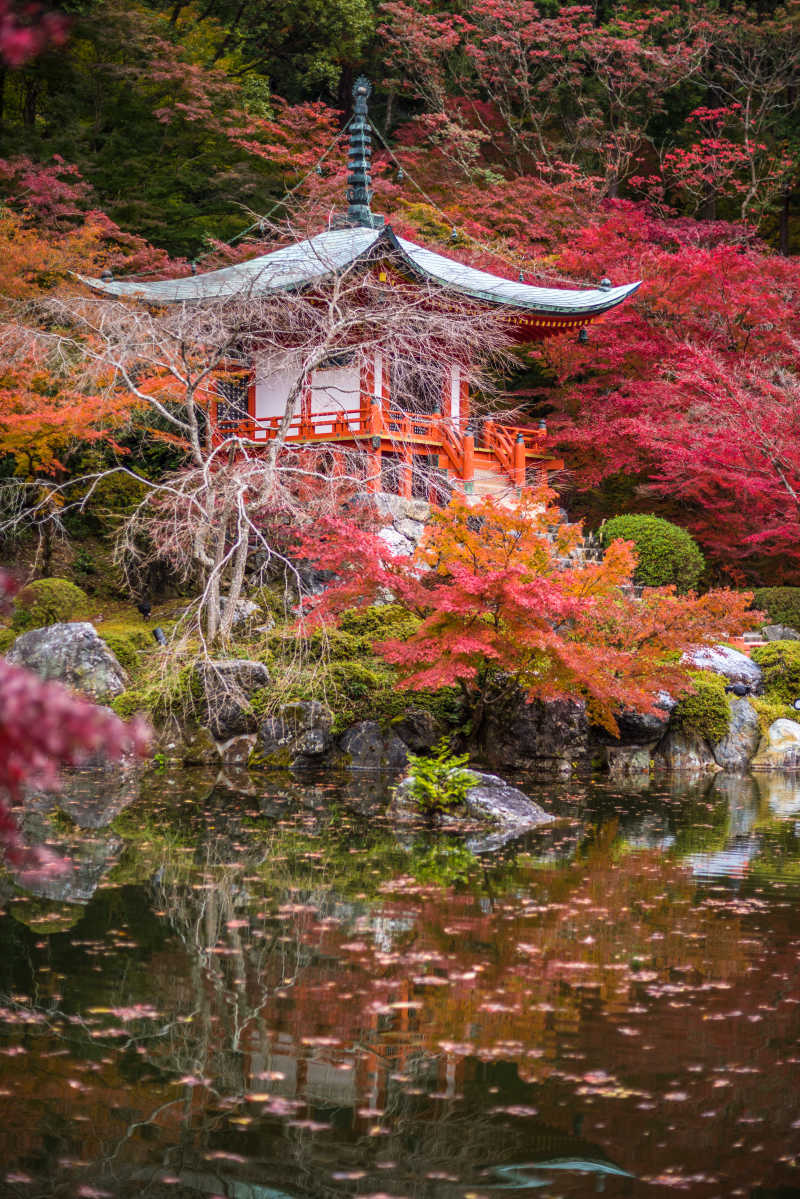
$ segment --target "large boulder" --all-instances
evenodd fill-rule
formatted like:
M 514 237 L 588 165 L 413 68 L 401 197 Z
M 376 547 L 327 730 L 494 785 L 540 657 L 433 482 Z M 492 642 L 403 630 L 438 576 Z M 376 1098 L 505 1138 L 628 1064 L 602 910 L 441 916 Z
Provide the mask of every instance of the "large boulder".
M 724 738 L 713 746 L 713 756 L 718 765 L 724 770 L 732 772 L 740 772 L 746 770 L 758 747 L 760 738 L 758 716 L 751 704 L 745 697 L 731 701 L 731 716 L 728 732 Z
M 179 762 L 185 765 L 217 765 L 220 760 L 220 752 L 215 739 L 209 728 L 198 724 L 192 720 L 184 720 L 176 716 L 170 716 L 159 723 L 153 745 L 154 756 L 172 762 Z
M 726 646 L 719 645 L 711 647 L 703 647 L 693 651 L 686 656 L 688 661 L 699 669 L 708 670 L 726 677 L 730 683 L 743 683 L 752 693 L 760 693 L 762 685 L 762 672 L 759 666 L 745 654 Z
M 483 852 L 498 848 L 510 840 L 531 830 L 553 822 L 555 818 L 524 793 L 498 776 L 474 771 L 475 784 L 467 791 L 463 808 L 453 809 L 442 817 L 442 823 L 449 824 L 466 818 L 484 823 L 492 830 L 486 835 L 471 839 L 466 843 L 473 852 Z M 410 796 L 413 782 L 410 776 L 402 780 L 394 794 L 391 811 L 402 818 L 420 816 Z
M 496 769 L 515 769 L 536 772 L 549 777 L 562 777 L 570 774 L 574 765 L 588 754 L 589 725 L 583 701 L 526 702 L 520 694 L 512 704 L 489 708 L 484 736 L 483 751 L 487 762 Z
M 422 708 L 410 707 L 393 720 L 391 725 L 392 729 L 404 744 L 414 753 L 420 753 L 431 749 L 441 738 L 445 730 L 429 710 Z
M 671 713 L 677 702 L 666 692 L 661 692 L 658 697 L 657 711 L 650 713 L 642 713 L 629 708 L 623 708 L 616 716 L 619 733 L 618 737 L 614 737 L 605 730 L 598 728 L 592 730 L 594 737 L 601 742 L 616 746 L 644 746 L 656 743 L 667 732 Z
M 98 701 L 107 701 L 119 695 L 126 687 L 127 677 L 117 658 L 88 622 L 56 623 L 44 628 L 30 630 L 17 638 L 6 656 L 10 662 L 26 667 L 47 680 L 57 681 Z
M 414 544 L 409 538 L 399 531 L 393 526 L 387 526 L 379 531 L 378 535 L 386 544 L 392 556 L 396 557 L 401 556 L 410 556 L 414 551 Z
M 654 762 L 657 767 L 675 773 L 703 773 L 714 772 L 720 769 L 707 742 L 696 733 L 679 728 L 671 728 L 659 744 L 655 753 Z
M 800 632 L 789 626 L 781 624 L 773 624 L 763 626 L 760 631 L 764 639 L 768 641 L 800 640 Z
M 267 668 L 260 662 L 243 659 L 204 660 L 196 665 L 195 672 L 203 693 L 201 723 L 207 726 L 217 740 L 227 740 L 233 737 L 257 732 L 259 721 L 249 704 L 250 697 L 258 690 L 269 685 L 270 677 Z
M 258 730 L 258 741 L 250 764 L 278 768 L 306 768 L 322 765 L 333 744 L 332 732 L 333 714 L 327 706 L 317 701 L 302 701 L 282 706 L 277 715 L 263 721 Z
M 800 723 L 782 717 L 771 724 L 766 736 L 759 746 L 757 755 L 752 759 L 750 766 L 753 771 L 800 771 Z
M 408 763 L 408 749 L 394 731 L 389 731 L 385 733 L 376 721 L 364 721 L 353 726 L 346 731 L 339 740 L 339 746 L 345 759 L 345 764 L 354 770 L 402 770 Z

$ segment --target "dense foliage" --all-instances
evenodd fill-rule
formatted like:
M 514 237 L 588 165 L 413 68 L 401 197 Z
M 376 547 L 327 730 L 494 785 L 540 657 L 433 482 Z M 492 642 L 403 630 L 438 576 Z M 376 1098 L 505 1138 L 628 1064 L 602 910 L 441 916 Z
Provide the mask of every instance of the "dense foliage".
M 656 512 L 692 531 L 718 579 L 766 584 L 800 582 L 800 399 L 796 347 L 800 332 L 797 115 L 800 104 L 800 0 L 749 6 L 679 0 L 658 10 L 612 0 L 590 6 L 521 0 L 408 0 L 209 4 L 91 0 L 62 18 L 10 5 L 0 23 L 0 170 L 7 206 L 0 211 L 0 292 L 28 300 L 75 286 L 69 271 L 173 274 L 250 256 L 264 245 L 237 237 L 257 214 L 290 215 L 297 230 L 317 229 L 343 201 L 346 171 L 341 146 L 319 161 L 341 130 L 354 74 L 364 68 L 378 84 L 372 110 L 395 155 L 375 147 L 375 203 L 397 229 L 506 276 L 545 284 L 643 281 L 637 296 L 592 333 L 589 343 L 555 341 L 521 356 L 512 401 L 529 417 L 546 417 L 569 462 L 567 507 L 595 523 L 622 510 Z M 0 450 L 6 470 L 28 481 L 33 505 L 41 479 L 80 474 L 85 448 L 116 461 L 142 446 L 157 471 L 153 446 L 170 443 L 119 389 L 90 390 L 67 357 L 42 365 L 10 354 L 1 378 Z M 147 438 L 122 431 L 130 421 L 149 428 Z
M 724 677 L 707 671 L 696 671 L 691 674 L 691 688 L 681 695 L 672 716 L 673 723 L 687 731 L 692 732 L 713 744 L 723 739 L 728 732 L 731 714 L 730 701 L 726 692 L 726 681 Z
M 560 523 L 549 491 L 525 492 L 514 510 L 486 498 L 473 507 L 458 501 L 434 516 L 412 557 L 393 557 L 383 539 L 341 520 L 322 522 L 299 546 L 301 556 L 334 573 L 335 581 L 311 606 L 316 619 L 323 623 L 354 607 L 364 607 L 388 592 L 421 622 L 408 636 L 385 640 L 376 647 L 412 690 L 459 686 L 469 706 L 475 736 L 481 732 L 486 706 L 521 688 L 530 699 L 584 698 L 590 717 L 616 735 L 615 715 L 624 705 L 644 712 L 657 710 L 660 692 L 675 692 L 684 686 L 689 676 L 680 653 L 753 626 L 748 594 L 714 590 L 699 598 L 678 596 L 672 589 L 645 588 L 640 600 L 629 594 L 635 559 L 627 542 L 613 541 L 601 561 L 563 565 L 581 537 L 579 527 Z
M 788 587 L 776 587 L 774 588 L 757 588 L 754 592 L 754 604 L 765 612 L 770 622 L 785 625 L 796 630 L 800 630 L 800 588 Z
M 765 692 L 768 698 L 786 704 L 793 704 L 795 700 L 800 699 L 800 641 L 775 641 L 754 649 L 752 657 L 762 669 Z
M 602 544 L 607 547 L 616 539 L 631 540 L 634 545 L 636 557 L 634 580 L 637 584 L 648 586 L 675 585 L 680 593 L 696 588 L 705 565 L 703 557 L 691 536 L 678 526 L 661 518 L 641 514 L 617 516 L 606 522 L 601 529 Z

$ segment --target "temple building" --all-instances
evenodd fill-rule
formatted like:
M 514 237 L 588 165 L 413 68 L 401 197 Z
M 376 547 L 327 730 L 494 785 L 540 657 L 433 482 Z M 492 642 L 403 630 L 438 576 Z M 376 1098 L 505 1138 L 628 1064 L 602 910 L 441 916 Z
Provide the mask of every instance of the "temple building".
M 613 287 L 604 279 L 596 289 L 541 288 L 476 269 L 397 235 L 371 207 L 371 141 L 367 102 L 372 87 L 362 76 L 354 86 L 354 113 L 350 126 L 347 214 L 317 235 L 233 266 L 181 278 L 147 282 L 93 278 L 84 280 L 95 290 L 156 306 L 317 289 L 338 272 L 390 270 L 403 278 L 503 312 L 514 341 L 525 344 L 567 334 L 585 341 L 587 327 L 635 293 L 639 282 Z M 393 393 L 392 378 L 379 348 L 355 365 L 341 356 L 311 372 L 301 387 L 301 401 L 284 438 L 289 445 L 322 444 L 367 456 L 367 489 L 438 500 L 455 489 L 469 495 L 510 492 L 564 465 L 548 451 L 543 423 L 522 426 L 498 418 L 471 420 L 468 372 L 458 360 L 443 363 L 439 401 L 427 411 Z M 278 368 L 250 367 L 219 380 L 210 416 L 220 438 L 238 436 L 257 444 L 275 438 L 291 392 L 296 392 L 297 372 L 283 362 Z M 446 482 L 436 495 L 430 483 L 435 477 Z

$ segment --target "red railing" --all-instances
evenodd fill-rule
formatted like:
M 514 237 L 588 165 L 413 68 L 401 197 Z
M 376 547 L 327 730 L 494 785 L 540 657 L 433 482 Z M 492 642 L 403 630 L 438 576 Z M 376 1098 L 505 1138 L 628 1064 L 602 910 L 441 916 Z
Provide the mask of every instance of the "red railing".
M 474 476 L 475 438 L 438 414 L 409 413 L 374 402 L 368 408 L 340 409 L 296 415 L 288 425 L 285 440 L 291 444 L 357 440 L 376 437 L 390 444 L 381 448 L 402 450 L 406 446 L 412 454 L 415 448 L 438 452 L 459 479 L 469 482 Z M 487 418 L 482 425 L 478 449 L 488 451 L 516 486 L 524 486 L 527 457 L 542 457 L 546 430 L 507 425 Z M 265 443 L 276 439 L 283 417 L 218 419 L 214 410 L 211 416 L 219 438 L 238 437 L 256 443 Z

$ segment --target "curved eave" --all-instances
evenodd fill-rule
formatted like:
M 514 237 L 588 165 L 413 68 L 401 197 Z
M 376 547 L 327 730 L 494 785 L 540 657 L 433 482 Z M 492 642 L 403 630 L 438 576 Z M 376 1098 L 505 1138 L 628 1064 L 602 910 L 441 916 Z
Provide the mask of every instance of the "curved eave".
M 545 316 L 580 317 L 597 316 L 619 305 L 636 292 L 641 285 L 641 281 L 607 289 L 565 289 L 543 288 L 502 278 L 455 261 L 433 251 L 397 237 L 388 227 L 384 234 L 412 271 L 418 277 L 486 303 Z
M 541 316 L 590 319 L 612 309 L 636 292 L 639 282 L 608 289 L 552 289 L 516 282 L 473 268 L 399 237 L 387 226 L 379 230 L 363 227 L 325 231 L 317 236 L 241 263 L 199 275 L 147 283 L 76 276 L 93 290 L 122 299 L 131 299 L 154 305 L 230 299 L 238 295 L 267 295 L 315 286 L 361 261 L 377 257 L 386 250 L 414 277 L 490 305 Z

